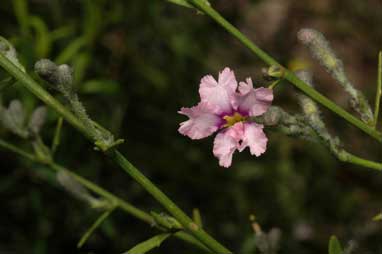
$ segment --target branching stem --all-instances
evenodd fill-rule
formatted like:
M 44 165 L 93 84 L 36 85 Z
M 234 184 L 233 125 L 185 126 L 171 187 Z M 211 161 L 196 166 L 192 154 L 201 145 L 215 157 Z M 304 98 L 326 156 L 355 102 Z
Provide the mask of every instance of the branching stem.
M 284 79 L 287 80 L 311 98 L 320 104 L 333 112 L 372 137 L 382 143 L 382 133 L 376 130 L 340 107 L 323 95 L 298 78 L 293 72 L 285 68 Z M 279 63 L 255 44 L 247 37 L 231 24 L 215 10 L 210 6 L 206 4 L 204 0 L 188 0 L 188 2 L 195 6 L 195 7 L 209 16 L 236 38 L 251 51 L 267 64 L 270 66 L 279 66 L 284 69 Z
M 197 226 L 189 216 L 184 212 L 169 198 L 133 165 L 114 147 L 112 147 L 106 153 L 126 172 L 160 203 L 187 231 L 207 247 L 213 252 L 219 254 L 227 254 L 232 252 L 213 238 L 201 228 Z M 98 140 L 93 139 L 94 137 L 89 129 L 85 127 L 81 121 L 69 110 L 51 95 L 27 74 L 23 72 L 3 55 L 4 54 L 0 53 L 0 66 L 23 85 L 26 88 L 41 100 L 57 112 L 70 124 L 90 140 L 94 143 Z
M 156 227 L 160 230 L 167 230 L 154 223 L 155 221 L 153 217 L 149 214 L 117 196 L 104 189 L 98 185 L 56 163 L 52 162 L 46 167 L 51 170 L 56 172 L 63 171 L 72 177 L 80 184 L 85 187 L 89 190 L 108 200 L 112 203 L 115 204 L 116 208 L 120 208 L 124 212 L 150 225 Z M 43 165 L 47 165 L 43 162 L 38 160 L 38 158 L 32 154 L 24 151 L 17 147 L 1 139 L 0 140 L 0 147 L 4 149 L 17 154 L 24 158 Z M 204 251 L 211 252 L 207 248 L 192 236 L 184 232 L 180 231 L 175 234 L 176 237 L 197 247 Z

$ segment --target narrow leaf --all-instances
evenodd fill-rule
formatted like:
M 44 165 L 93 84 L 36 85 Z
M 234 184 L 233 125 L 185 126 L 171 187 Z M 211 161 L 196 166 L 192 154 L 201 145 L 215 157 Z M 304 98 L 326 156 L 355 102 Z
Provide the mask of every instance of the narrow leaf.
M 141 243 L 140 243 L 128 251 L 123 253 L 124 254 L 144 254 L 155 248 L 159 247 L 167 238 L 171 236 L 171 234 L 169 233 L 164 233 L 155 236 Z
M 62 117 L 58 117 L 60 118 L 58 119 L 54 135 L 54 138 L 51 147 L 52 154 L 53 156 L 56 151 L 58 146 L 59 146 L 61 139 L 61 131 L 63 123 L 63 119 Z
M 193 211 L 193 219 L 196 224 L 200 227 L 204 226 L 203 225 L 201 216 L 200 212 L 198 208 L 194 208 Z
M 120 86 L 117 82 L 110 80 L 105 80 L 99 79 L 101 80 L 90 80 L 84 83 L 81 87 L 81 91 L 82 93 L 93 94 L 106 94 L 108 95 L 115 94 L 120 90 Z
M 34 29 L 35 33 L 35 47 L 36 53 L 38 58 L 45 58 L 49 54 L 51 47 L 51 42 L 48 28 L 46 24 L 42 19 L 37 16 L 32 16 L 29 18 L 30 26 Z
M 343 252 L 343 251 L 342 247 L 340 243 L 336 237 L 336 236 L 332 235 L 334 236 L 331 236 L 329 243 L 329 254 L 342 254 Z
M 28 11 L 28 1 L 26 0 L 15 0 L 13 1 L 12 1 L 15 14 L 16 17 L 20 26 L 21 33 L 24 35 L 27 35 L 29 31 L 28 30 L 28 20 L 29 16 Z
M 57 57 L 54 62 L 58 63 L 56 64 L 61 64 L 69 62 L 73 59 L 86 44 L 86 41 L 84 37 L 80 37 L 76 39 L 75 39 L 70 43 L 68 45 Z

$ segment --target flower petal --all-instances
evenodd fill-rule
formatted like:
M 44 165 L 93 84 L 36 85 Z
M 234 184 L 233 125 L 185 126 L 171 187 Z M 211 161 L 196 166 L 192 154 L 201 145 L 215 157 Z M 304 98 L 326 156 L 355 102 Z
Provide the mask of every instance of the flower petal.
M 263 125 L 258 124 L 254 123 L 245 123 L 244 126 L 244 132 L 241 145 L 240 144 L 239 150 L 240 152 L 244 150 L 247 146 L 250 148 L 250 153 L 258 157 L 266 151 L 267 143 L 268 139 L 263 131 Z
M 239 85 L 238 89 L 240 94 L 242 95 L 246 95 L 247 94 L 251 91 L 253 90 L 253 83 L 251 78 L 247 78 L 246 81 L 248 82 L 240 82 Z
M 214 114 L 214 107 L 206 103 L 201 102 L 196 106 L 188 108 L 183 107 L 178 113 L 188 116 L 190 119 L 184 122 L 180 123 L 180 126 L 178 130 L 180 133 L 189 137 L 192 139 L 201 139 L 211 135 L 216 131 L 221 123 L 220 117 Z
M 211 75 L 204 76 L 201 80 L 199 91 L 200 96 L 202 102 L 207 102 L 212 105 L 216 107 L 216 114 L 227 113 L 232 113 L 232 106 L 231 101 L 235 99 L 235 91 L 237 87 L 237 82 L 233 71 L 226 67 L 219 75 L 218 83 Z
M 219 77 L 218 81 L 219 85 L 225 87 L 230 94 L 234 93 L 236 91 L 237 87 L 237 83 L 234 72 L 227 67 L 223 70 L 223 71 L 219 73 Z
M 267 111 L 271 104 L 273 100 L 273 93 L 272 89 L 261 87 L 253 90 L 253 86 L 252 81 L 249 77 L 246 82 L 240 82 L 239 87 L 239 91 L 240 95 L 238 99 L 238 110 L 243 113 L 247 113 L 251 116 L 257 116 L 261 115 Z
M 242 122 L 240 122 L 229 128 L 217 134 L 214 141 L 213 153 L 215 157 L 219 158 L 219 165 L 227 168 L 231 165 L 232 161 L 232 157 L 234 152 L 239 146 L 239 142 L 243 135 L 244 126 Z

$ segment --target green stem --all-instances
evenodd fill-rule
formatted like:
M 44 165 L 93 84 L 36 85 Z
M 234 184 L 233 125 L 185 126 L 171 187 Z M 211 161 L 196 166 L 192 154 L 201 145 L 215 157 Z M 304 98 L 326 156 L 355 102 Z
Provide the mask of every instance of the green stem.
M 88 189 L 101 196 L 117 204 L 119 207 L 135 217 L 149 224 L 153 224 L 153 218 L 148 214 L 128 203 L 122 200 L 111 193 L 102 188 L 96 184 L 84 178 L 65 168 L 55 163 L 52 163 L 48 166 L 55 171 L 64 171 L 72 177 L 82 185 Z
M 0 139 L 0 147 L 1 147 L 19 155 L 27 159 L 36 162 L 34 161 L 38 161 L 37 160 L 35 156 L 26 152 L 11 144 Z
M 379 163 L 364 159 L 354 155 L 346 152 L 345 158 L 343 158 L 340 156 L 338 156 L 339 159 L 345 162 L 346 162 L 357 165 L 378 170 L 382 170 L 382 163 Z
M 116 150 L 114 150 L 109 154 L 113 161 L 114 161 L 122 167 L 133 179 L 139 183 L 160 203 L 182 224 L 184 228 L 207 246 L 212 250 L 219 254 L 232 253 L 210 236 L 189 217 L 178 207 L 158 188 L 124 157 L 121 153 Z
M 378 123 L 379 109 L 380 105 L 380 101 L 382 93 L 382 51 L 380 51 L 378 57 L 378 71 L 377 86 L 375 103 L 374 118 L 374 128 L 376 128 Z
M 52 156 L 54 156 L 55 153 L 58 146 L 59 146 L 61 139 L 61 131 L 63 123 L 63 118 L 61 117 L 59 117 L 57 121 L 57 122 L 55 130 L 54 136 L 51 147 Z
M 119 208 L 126 213 L 152 226 L 153 225 L 160 230 L 165 230 L 165 229 L 155 224 L 154 218 L 149 214 L 138 208 L 137 208 L 126 201 L 113 194 L 94 183 L 71 171 L 58 164 L 53 162 L 48 165 L 48 169 L 58 172 L 63 171 L 72 177 L 83 186 L 93 192 L 115 204 L 117 208 Z M 34 162 L 44 165 L 46 165 L 45 163 L 37 159 L 34 155 L 24 151 L 13 145 L 1 139 L 0 140 L 0 147 L 6 150 L 8 150 Z M 207 248 L 192 236 L 184 232 L 180 231 L 175 234 L 176 237 L 197 247 L 205 251 L 210 251 Z
M 205 245 L 212 251 L 219 254 L 232 253 L 230 251 L 197 226 L 182 210 L 178 208 L 172 200 L 171 200 L 150 181 L 147 177 L 140 173 L 138 169 L 133 166 L 128 160 L 114 148 L 109 149 L 109 153 L 115 162 L 116 162 L 140 184 L 177 220 L 181 223 L 184 228 L 192 235 Z M 98 141 L 92 139 L 93 135 L 82 123 L 75 115 L 66 108 L 45 90 L 35 81 L 19 69 L 2 54 L 0 52 L 0 66 L 1 66 L 22 85 L 40 99 L 59 113 L 65 120 L 82 133 L 93 142 Z
M 350 123 L 363 131 L 380 142 L 382 142 L 382 134 L 373 128 L 369 126 L 340 107 L 326 97 L 321 94 L 301 80 L 292 72 L 283 67 L 285 70 L 284 78 L 287 80 L 314 100 L 335 113 Z M 251 41 L 242 33 L 225 19 L 215 10 L 210 6 L 206 4 L 204 0 L 188 0 L 188 2 L 192 4 L 197 8 L 209 16 L 236 38 L 241 42 L 262 60 L 266 63 L 271 66 L 281 66 L 278 62 Z
M 79 241 L 77 245 L 77 248 L 81 248 L 89 238 L 94 231 L 110 216 L 113 211 L 114 211 L 115 207 L 110 208 L 112 209 L 107 210 L 101 214 L 101 215 L 91 226 L 84 234 Z

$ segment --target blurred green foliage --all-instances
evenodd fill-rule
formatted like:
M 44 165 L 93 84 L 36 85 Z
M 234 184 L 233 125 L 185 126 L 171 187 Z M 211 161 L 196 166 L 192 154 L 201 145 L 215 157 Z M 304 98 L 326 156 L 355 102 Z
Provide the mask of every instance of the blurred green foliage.
M 345 249 L 350 240 L 357 242 L 360 253 L 378 253 L 380 249 L 380 224 L 371 220 L 381 210 L 382 177 L 380 173 L 337 162 L 322 146 L 268 132 L 270 141 L 267 153 L 258 159 L 245 153 L 235 155 L 233 165 L 229 170 L 220 168 L 212 153 L 212 138 L 194 142 L 177 133 L 178 124 L 185 119 L 176 112 L 182 106 L 190 106 L 196 103 L 199 78 L 208 73 L 215 74 L 225 66 L 235 69 L 240 80 L 251 75 L 260 86 L 262 64 L 213 22 L 192 10 L 173 5 L 161 0 L 113 0 L 5 0 L 0 3 L 1 36 L 10 40 L 18 51 L 20 60 L 30 74 L 37 59 L 49 58 L 59 63 L 67 63 L 74 67 L 76 87 L 90 115 L 118 136 L 126 139 L 126 144 L 121 147 L 126 156 L 160 186 L 174 201 L 191 214 L 194 207 L 199 209 L 206 229 L 236 252 L 253 253 L 253 233 L 249 219 L 250 214 L 254 214 L 265 232 L 276 226 L 282 231 L 280 246 L 281 253 L 326 253 L 330 234 L 338 235 Z M 56 182 L 55 176 L 44 168 L 2 150 L 0 157 L 1 176 L 0 181 L 0 197 L 2 204 L 0 215 L 0 253 L 120 253 L 153 236 L 155 230 L 117 210 L 79 251 L 75 248 L 77 241 L 98 216 L 96 212 L 66 193 Z M 382 29 L 381 2 L 351 0 L 299 1 L 287 0 L 241 1 L 217 0 L 211 2 L 231 21 L 283 63 L 289 63 L 301 58 L 309 61 L 301 47 L 296 44 L 295 33 L 303 26 L 311 26 L 323 32 L 338 51 L 350 76 L 370 98 L 374 98 L 377 53 L 382 44 Z M 140 187 L 98 153 L 82 136 L 64 123 L 61 143 L 56 152 L 57 161 L 146 210 L 163 211 Z M 353 152 L 371 158 L 382 158 L 381 149 L 373 141 L 331 114 L 324 112 L 325 118 L 334 133 L 346 140 Z M 342 91 L 321 69 L 312 63 L 316 76 L 317 88 L 341 105 L 346 106 Z M 42 103 L 16 84 L 1 93 L 3 104 L 19 97 L 29 112 Z M 276 103 L 291 111 L 297 108 L 290 86 L 283 84 L 276 88 Z M 192 248 L 174 238 L 163 243 L 157 253 L 195 253 Z M 48 121 L 43 131 L 43 138 L 49 144 L 53 139 L 57 116 L 49 111 Z M 26 149 L 30 147 L 1 128 L 1 137 Z M 1 80 L 7 75 L 0 71 Z

